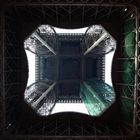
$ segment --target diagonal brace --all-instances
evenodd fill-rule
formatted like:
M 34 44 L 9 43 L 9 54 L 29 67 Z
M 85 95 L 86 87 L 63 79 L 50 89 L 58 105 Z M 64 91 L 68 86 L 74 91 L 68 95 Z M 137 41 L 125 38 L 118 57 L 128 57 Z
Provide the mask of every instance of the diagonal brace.
M 49 51 L 50 51 L 54 54 L 56 55 L 56 52 L 47 44 L 48 43 L 44 41 L 38 34 L 39 33 L 34 32 L 36 33 L 33 33 L 33 36 L 41 42 L 45 47 L 49 49 Z
M 95 41 L 93 45 L 84 52 L 84 56 L 85 55 L 92 51 L 101 41 L 105 39 L 108 35 L 107 33 L 103 33 L 103 34 L 96 42 Z

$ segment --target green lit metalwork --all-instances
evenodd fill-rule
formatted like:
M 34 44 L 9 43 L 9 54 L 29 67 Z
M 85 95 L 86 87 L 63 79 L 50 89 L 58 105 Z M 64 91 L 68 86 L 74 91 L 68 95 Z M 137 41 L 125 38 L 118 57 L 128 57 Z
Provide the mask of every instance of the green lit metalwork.
M 132 97 L 133 97 L 134 84 L 135 66 L 134 58 L 135 56 L 135 42 L 136 44 L 135 37 L 136 35 L 135 30 L 136 26 L 135 24 L 135 20 L 133 19 L 129 19 L 131 20 L 127 20 L 124 25 L 124 58 L 126 58 L 123 62 L 123 82 L 121 98 L 122 108 L 122 117 L 125 122 L 131 124 L 133 123 L 133 113 L 132 115 L 133 109 L 133 105 L 134 101 Z
M 106 110 L 115 100 L 115 93 L 112 87 L 104 82 L 105 81 L 93 79 L 89 79 L 91 80 L 88 80 L 82 84 L 81 85 L 80 89 L 80 93 L 82 100 L 86 107 L 90 115 L 94 116 L 98 116 Z

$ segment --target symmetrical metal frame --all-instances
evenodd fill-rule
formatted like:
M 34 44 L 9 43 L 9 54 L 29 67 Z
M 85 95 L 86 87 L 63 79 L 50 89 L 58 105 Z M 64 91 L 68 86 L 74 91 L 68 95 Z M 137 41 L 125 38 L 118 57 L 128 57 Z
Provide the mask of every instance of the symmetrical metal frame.
M 60 2 L 59 0 L 51 0 L 47 1 L 43 0 L 28 0 L 22 1 L 14 0 L 7 3 L 3 3 L 3 7 L 1 8 L 0 15 L 0 68 L 1 72 L 0 81 L 0 90 L 1 88 L 0 97 L 0 135 L 2 139 L 15 140 L 22 140 L 26 139 L 30 140 L 41 139 L 39 140 L 52 139 L 65 139 L 63 138 L 72 139 L 106 139 L 110 140 L 115 139 L 139 139 L 140 133 L 140 70 L 139 66 L 140 60 L 140 54 L 139 49 L 140 45 L 140 27 L 139 23 L 140 19 L 140 9 L 133 4 L 132 0 L 99 0 L 101 1 L 93 0 L 78 0 L 78 2 L 73 0 L 64 0 Z M 5 13 L 5 10 L 8 10 L 8 6 L 12 6 L 20 8 L 24 7 L 26 8 L 30 8 L 30 6 L 40 6 L 40 5 L 48 7 L 56 16 L 58 26 L 60 22 L 58 16 L 62 13 L 59 13 L 59 6 L 68 14 L 70 24 L 72 19 L 71 14 L 77 9 L 82 9 L 83 12 L 81 13 L 83 18 L 82 21 L 84 21 L 84 17 L 87 11 L 91 9 L 95 9 L 95 14 L 90 16 L 98 19 L 98 15 L 101 11 L 106 9 L 101 10 L 99 6 L 107 6 L 111 9 L 105 14 L 109 17 L 114 12 L 112 7 L 116 7 L 117 6 L 121 7 L 125 7 L 129 5 L 132 8 L 127 16 L 122 13 L 122 17 L 126 18 L 130 15 L 133 10 L 136 21 L 136 53 L 135 58 L 131 58 L 135 63 L 135 85 L 125 85 L 128 87 L 134 86 L 134 90 L 132 98 L 134 99 L 133 128 L 130 130 L 134 130 L 133 131 L 132 135 L 123 132 L 129 129 L 129 125 L 122 124 L 111 130 L 108 126 L 97 123 L 94 123 L 90 120 L 85 122 L 83 118 L 80 123 L 75 123 L 75 127 L 72 127 L 72 122 L 76 121 L 71 118 L 67 120 L 67 129 L 63 129 L 63 119 L 55 117 L 52 121 L 47 122 L 40 122 L 31 126 L 28 129 L 21 132 L 20 127 L 15 126 L 17 119 L 13 113 L 17 114 L 18 110 L 14 107 L 21 97 L 20 93 L 24 91 L 21 87 L 22 87 L 22 82 L 18 77 L 22 72 L 26 72 L 21 65 L 19 70 L 15 66 L 21 62 L 22 57 L 17 54 L 18 45 L 17 36 L 15 35 L 15 31 L 11 28 L 11 24 L 16 23 L 16 19 L 13 18 Z M 116 58 L 115 62 L 116 61 L 122 61 L 128 58 Z M 116 86 L 126 86 L 122 83 L 116 83 Z M 69 10 L 64 7 L 69 6 Z M 73 10 L 71 6 L 76 6 Z M 48 128 L 53 128 L 50 132 Z M 42 12 L 44 10 L 42 7 Z M 120 70 L 116 72 L 121 72 Z M 54 6 L 53 8 L 50 6 Z M 48 13 L 44 13 L 44 15 Z M 19 94 L 15 93 L 18 92 Z

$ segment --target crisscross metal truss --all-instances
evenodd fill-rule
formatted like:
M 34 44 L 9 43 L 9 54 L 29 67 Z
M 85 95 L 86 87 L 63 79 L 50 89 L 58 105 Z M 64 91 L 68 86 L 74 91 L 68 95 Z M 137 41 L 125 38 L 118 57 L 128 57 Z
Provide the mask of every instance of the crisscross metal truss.
M 54 4 L 61 5 L 68 5 L 72 4 L 77 5 L 75 4 L 81 5 L 86 4 L 90 5 L 93 4 L 94 6 L 97 5 L 101 4 L 106 5 L 114 4 L 113 5 L 120 3 L 118 4 L 122 5 L 125 4 L 129 4 L 133 2 L 133 0 L 24 0 L 22 1 L 18 0 L 14 0 L 12 1 L 6 0 L 5 3 L 9 3 L 11 5 L 16 5 L 14 4 L 19 5 L 23 5 L 27 4 L 34 5 L 39 4 L 54 5 Z
M 30 140 L 61 139 L 103 139 L 107 140 L 118 139 L 135 139 L 139 137 L 140 133 L 140 67 L 139 69 L 140 55 L 139 49 L 140 45 L 140 27 L 139 23 L 140 17 L 140 12 L 137 6 L 139 2 L 135 3 L 131 0 L 61 0 L 23 0 L 25 1 L 15 0 L 12 1 L 6 0 L 0 2 L 1 11 L 0 12 L 0 138 L 8 140 L 22 140 L 26 139 Z M 35 27 L 28 29 L 28 19 L 30 25 L 33 21 L 37 25 L 43 23 L 51 24 L 55 26 L 72 28 L 85 26 L 93 24 L 93 20 L 99 23 L 99 21 L 114 18 L 120 18 L 121 20 L 125 20 L 129 18 L 136 18 L 136 50 L 135 57 L 130 59 L 134 62 L 135 72 L 135 84 L 131 85 L 130 84 L 124 85 L 119 79 L 121 74 L 116 74 L 120 76 L 114 82 L 116 93 L 123 92 L 121 87 L 125 86 L 132 92 L 132 96 L 124 98 L 131 98 L 134 102 L 133 124 L 124 123 L 121 118 L 116 122 L 114 117 L 106 119 L 108 115 L 102 119 L 98 118 L 91 119 L 90 117 L 79 114 L 61 114 L 53 115 L 48 118 L 36 117 L 35 113 L 30 111 L 28 105 L 24 103 L 24 91 L 26 86 L 28 69 L 27 71 L 27 62 L 23 46 L 24 40 Z M 113 62 L 117 64 L 124 62 L 122 61 L 128 58 L 124 58 L 122 49 Z M 115 73 L 122 73 L 121 69 L 115 69 Z M 127 6 L 127 13 L 123 11 Z M 119 43 L 120 46 L 124 43 Z

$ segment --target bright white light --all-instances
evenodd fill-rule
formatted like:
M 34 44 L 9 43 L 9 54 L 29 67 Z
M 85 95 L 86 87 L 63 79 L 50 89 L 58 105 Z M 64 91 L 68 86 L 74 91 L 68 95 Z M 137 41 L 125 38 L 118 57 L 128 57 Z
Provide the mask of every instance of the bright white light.
M 109 84 L 111 87 L 112 85 L 111 72 L 112 68 L 112 64 L 114 53 L 114 51 L 111 52 L 105 55 L 105 83 Z
M 57 34 L 58 33 L 81 33 L 82 34 L 83 32 L 83 35 L 86 31 L 88 27 L 77 29 L 65 29 L 54 27 L 54 28 Z
M 84 104 L 82 103 L 56 103 L 56 104 L 51 114 L 63 112 L 77 112 L 87 114 L 89 114 Z
M 27 57 L 28 61 L 28 72 L 29 70 L 28 75 L 28 81 L 27 86 L 28 86 L 35 82 L 35 54 L 27 50 L 25 50 L 26 52 Z
M 132 18 L 134 16 L 133 12 L 130 16 Z
M 127 8 L 125 8 L 124 11 L 127 11 Z

